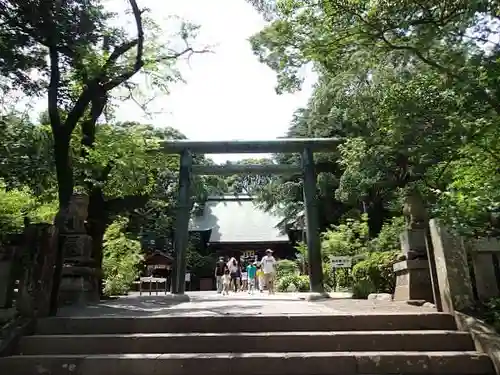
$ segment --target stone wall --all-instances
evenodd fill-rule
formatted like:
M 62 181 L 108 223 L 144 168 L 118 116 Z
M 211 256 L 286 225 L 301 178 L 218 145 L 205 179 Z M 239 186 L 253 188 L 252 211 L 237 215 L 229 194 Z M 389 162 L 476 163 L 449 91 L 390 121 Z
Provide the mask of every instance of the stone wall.
M 466 311 L 474 307 L 475 303 L 494 297 L 500 296 L 500 268 L 499 264 L 500 250 L 500 240 L 493 238 L 465 239 L 452 233 L 438 219 L 432 219 L 430 223 L 430 230 L 435 256 L 436 267 L 442 305 L 445 312 Z

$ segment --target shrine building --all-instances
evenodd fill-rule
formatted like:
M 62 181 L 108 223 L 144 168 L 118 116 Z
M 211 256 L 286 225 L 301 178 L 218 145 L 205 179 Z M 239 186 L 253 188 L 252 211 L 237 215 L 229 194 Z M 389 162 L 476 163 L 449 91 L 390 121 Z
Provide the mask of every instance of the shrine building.
M 238 260 L 241 256 L 250 258 L 256 256 L 260 259 L 264 256 L 266 248 L 272 249 L 276 258 L 294 258 L 296 251 L 294 247 L 299 231 L 288 228 L 284 218 L 259 208 L 252 197 L 247 195 L 226 195 L 209 197 L 204 205 L 195 210 L 195 214 L 190 221 L 190 232 L 200 232 L 205 239 L 208 252 L 220 256 L 235 256 Z

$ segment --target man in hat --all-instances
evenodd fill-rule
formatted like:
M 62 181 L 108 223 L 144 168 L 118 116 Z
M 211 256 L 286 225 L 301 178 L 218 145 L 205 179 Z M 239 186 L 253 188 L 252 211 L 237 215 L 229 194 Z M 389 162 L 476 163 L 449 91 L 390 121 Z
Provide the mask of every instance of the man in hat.
M 264 274 L 264 282 L 267 288 L 270 295 L 274 293 L 274 282 L 275 274 L 276 260 L 273 255 L 273 251 L 270 249 L 266 249 L 266 255 L 262 258 L 261 263 L 262 270 Z

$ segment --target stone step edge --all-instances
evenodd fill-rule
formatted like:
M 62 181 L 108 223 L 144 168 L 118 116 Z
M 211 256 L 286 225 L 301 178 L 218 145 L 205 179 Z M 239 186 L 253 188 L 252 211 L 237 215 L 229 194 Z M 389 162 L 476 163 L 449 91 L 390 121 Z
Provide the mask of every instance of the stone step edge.
M 385 317 L 409 317 L 407 316 L 422 318 L 422 317 L 445 316 L 453 317 L 449 313 L 441 312 L 416 312 L 400 313 L 396 312 L 378 313 L 347 313 L 335 314 L 329 313 L 303 314 L 254 314 L 226 315 L 222 316 L 206 315 L 201 315 L 191 316 L 187 315 L 169 316 L 146 316 L 142 315 L 134 316 L 133 315 L 127 316 L 61 316 L 49 317 L 40 319 L 41 321 L 66 320 L 134 320 L 138 319 L 143 320 L 203 320 L 207 319 L 218 320 L 225 320 L 229 319 L 242 320 L 246 320 L 250 318 L 267 319 L 296 319 L 300 318 L 309 319 L 314 318 L 321 319 L 328 318 L 332 319 L 341 318 L 362 318 Z
M 49 359 L 86 359 L 137 360 L 149 359 L 147 360 L 179 360 L 188 359 L 192 360 L 215 359 L 234 360 L 232 359 L 274 358 L 278 359 L 287 358 L 329 358 L 354 357 L 358 358 L 383 357 L 389 358 L 393 357 L 418 358 L 426 357 L 432 359 L 460 357 L 469 357 L 474 359 L 489 358 L 487 354 L 482 353 L 475 351 L 389 351 L 385 352 L 373 351 L 363 351 L 359 352 L 345 351 L 338 352 L 264 352 L 238 353 L 234 352 L 228 353 L 145 353 L 99 354 L 81 354 L 49 355 L 16 355 L 0 358 L 0 364 L 3 360 L 14 359 L 21 359 L 25 360 L 34 359 L 38 360 Z
M 199 374 L 200 368 L 207 374 L 265 374 L 254 367 L 266 369 L 266 374 L 289 375 L 309 373 L 318 375 L 381 374 L 395 373 L 402 374 L 445 374 L 466 375 L 473 374 L 494 375 L 493 361 L 486 355 L 472 351 L 442 352 L 431 352 L 294 352 L 242 353 L 224 353 L 134 354 L 86 355 L 37 355 L 15 356 L 0 358 L 0 367 L 11 373 L 28 373 L 35 366 L 37 370 L 43 368 L 56 374 L 67 374 L 67 369 L 83 375 L 108 374 L 135 375 L 153 372 L 157 373 L 161 372 L 165 375 L 184 375 Z M 62 367 L 65 372 L 58 372 Z
M 26 339 L 35 338 L 39 340 L 46 339 L 48 340 L 61 338 L 66 339 L 119 338 L 145 338 L 166 338 L 189 337 L 193 338 L 200 337 L 211 337 L 215 338 L 224 337 L 237 337 L 241 338 L 250 337 L 266 337 L 273 336 L 284 337 L 291 336 L 295 337 L 300 336 L 363 336 L 367 335 L 376 336 L 428 336 L 470 336 L 468 332 L 453 330 L 386 330 L 382 331 L 289 331 L 255 332 L 225 332 L 207 333 L 203 332 L 171 333 L 167 332 L 163 333 L 130 333 L 124 334 L 120 333 L 112 334 L 37 334 L 23 337 L 22 339 Z

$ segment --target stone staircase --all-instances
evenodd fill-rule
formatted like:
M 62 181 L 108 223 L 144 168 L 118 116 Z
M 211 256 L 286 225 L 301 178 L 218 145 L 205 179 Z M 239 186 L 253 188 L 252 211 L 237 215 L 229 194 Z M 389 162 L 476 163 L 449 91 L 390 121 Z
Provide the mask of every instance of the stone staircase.
M 438 313 L 420 313 L 416 314 L 319 315 L 217 316 L 141 317 L 96 317 L 50 318 L 39 321 L 35 335 L 22 338 L 19 344 L 19 355 L 0 358 L 0 374 L 11 375 L 223 375 L 295 375 L 414 374 L 493 375 L 494 371 L 489 357 L 476 352 L 469 334 L 457 331 L 452 316 Z

